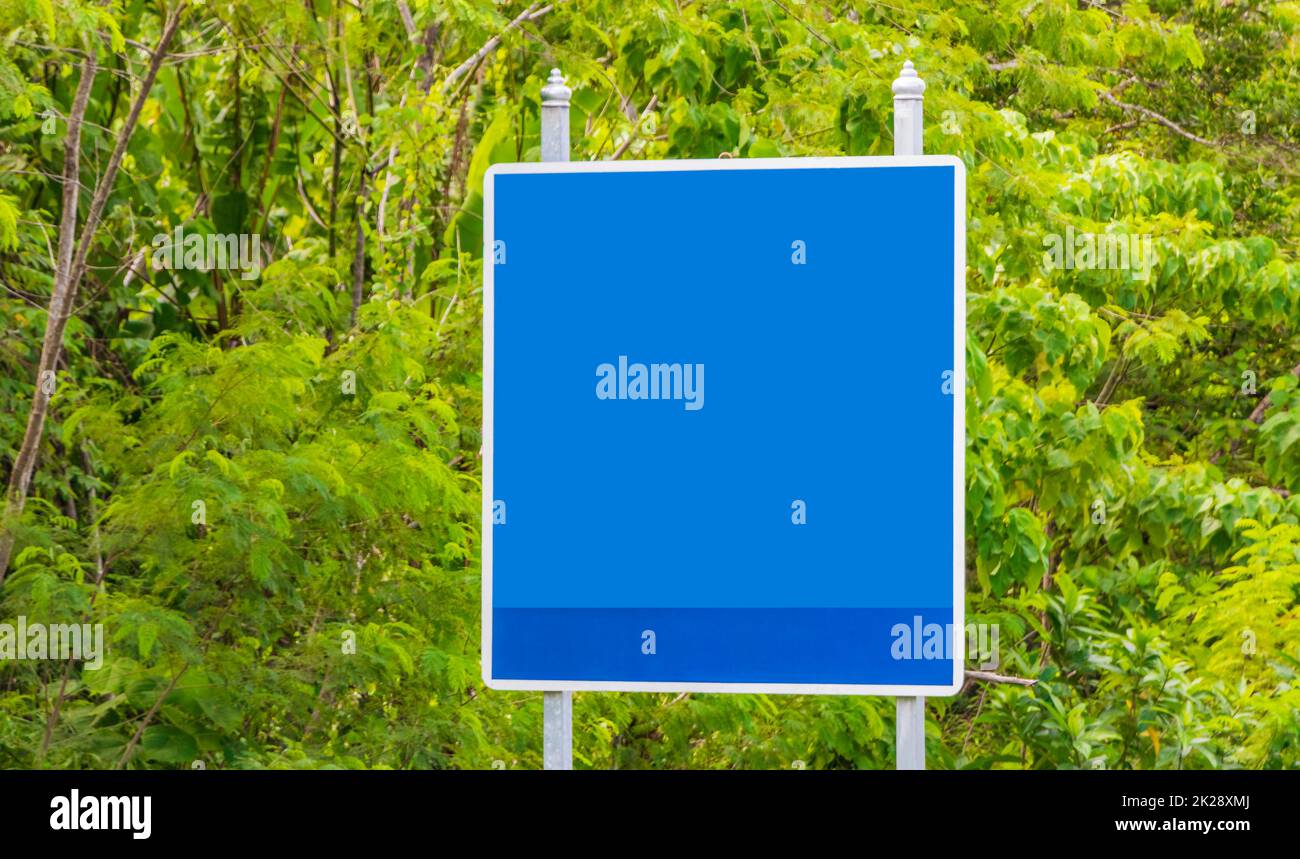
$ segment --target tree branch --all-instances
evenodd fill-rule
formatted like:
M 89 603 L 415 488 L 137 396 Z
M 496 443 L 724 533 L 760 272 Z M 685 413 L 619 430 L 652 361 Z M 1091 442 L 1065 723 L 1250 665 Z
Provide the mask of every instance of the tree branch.
M 1005 675 L 1001 675 L 989 672 L 974 670 L 967 670 L 964 677 L 969 680 L 977 680 L 992 683 L 999 683 L 1029 687 L 1035 686 L 1038 680 Z
M 1265 395 L 1258 403 L 1248 417 L 1249 421 L 1257 425 L 1263 422 L 1265 414 L 1272 403 L 1269 395 Z M 1231 442 L 1228 452 L 1230 457 L 1235 455 L 1240 447 L 1242 439 L 1238 438 Z M 1217 464 L 1222 456 L 1222 450 L 1210 458 L 1210 463 Z M 1292 375 L 1300 378 L 1300 363 L 1290 370 Z M 1275 488 L 1275 492 L 1280 491 Z
M 533 3 L 522 12 L 505 27 L 502 32 L 492 37 L 477 51 L 453 70 L 444 81 L 442 87 L 444 92 L 448 91 L 455 85 L 457 81 L 470 71 L 499 45 L 504 36 L 524 23 L 533 21 L 550 12 L 554 8 L 552 4 L 538 9 L 539 3 Z
M 1160 114 L 1146 107 L 1123 102 L 1117 99 L 1109 92 L 1101 92 L 1101 97 L 1109 103 L 1125 111 L 1139 113 L 1155 121 L 1188 140 L 1207 146 L 1219 146 L 1215 142 L 1203 138 L 1188 131 L 1176 123 Z
M 650 100 L 637 119 L 630 134 L 611 155 L 609 160 L 618 160 L 638 138 L 641 125 L 658 104 L 658 96 L 653 94 Z
M 158 697 L 150 709 L 142 719 L 135 733 L 125 749 L 121 757 L 115 765 L 113 769 L 121 769 L 128 760 L 141 738 L 144 731 L 151 722 L 166 699 L 174 690 L 182 677 L 187 671 L 189 667 L 188 662 L 172 679 L 169 684 Z

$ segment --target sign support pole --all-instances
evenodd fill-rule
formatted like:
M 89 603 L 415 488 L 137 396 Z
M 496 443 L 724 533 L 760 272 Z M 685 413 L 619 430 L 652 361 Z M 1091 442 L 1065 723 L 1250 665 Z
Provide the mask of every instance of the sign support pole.
M 546 162 L 566 162 L 570 160 L 569 112 L 571 92 L 558 68 L 552 68 L 546 84 L 541 88 L 541 161 Z M 572 770 L 572 693 L 568 691 L 544 691 L 543 696 L 543 767 L 547 770 Z
M 905 62 L 899 76 L 892 84 L 894 99 L 894 155 L 899 156 L 923 154 L 923 95 L 925 83 L 917 74 L 910 60 Z M 896 770 L 925 770 L 925 698 L 920 696 L 896 697 Z

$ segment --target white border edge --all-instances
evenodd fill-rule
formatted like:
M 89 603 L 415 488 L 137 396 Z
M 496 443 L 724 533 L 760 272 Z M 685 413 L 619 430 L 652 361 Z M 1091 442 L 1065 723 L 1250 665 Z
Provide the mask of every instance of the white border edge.
M 484 246 L 483 391 L 483 455 L 481 558 L 481 676 L 487 688 L 503 691 L 708 692 L 742 694 L 806 694 L 946 697 L 956 695 L 964 684 L 964 647 L 953 647 L 953 682 L 947 686 L 694 682 L 647 682 L 501 679 L 492 677 L 492 526 L 493 472 L 494 266 L 489 262 L 494 240 L 494 179 L 497 174 L 532 174 L 598 172 L 652 172 L 706 170 L 932 166 L 946 165 L 954 167 L 954 353 L 953 382 L 954 409 L 953 508 L 953 629 L 965 641 L 965 492 L 965 410 L 966 292 L 965 288 L 966 224 L 966 167 L 959 157 L 946 154 L 904 156 L 838 156 L 832 157 L 627 161 L 498 163 L 489 166 L 484 175 L 483 201 Z

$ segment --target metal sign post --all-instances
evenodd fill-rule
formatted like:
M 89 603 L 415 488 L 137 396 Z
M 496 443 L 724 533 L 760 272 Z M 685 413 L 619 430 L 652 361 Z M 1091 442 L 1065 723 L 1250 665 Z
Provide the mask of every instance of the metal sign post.
M 899 77 L 893 82 L 894 104 L 894 152 L 895 156 L 923 155 L 923 95 L 926 83 L 918 76 L 910 60 L 905 62 Z M 901 696 L 896 699 L 896 770 L 921 770 L 925 768 L 925 741 L 924 732 L 925 698 L 920 696 Z M 961 396 L 961 391 L 955 391 L 953 396 Z
M 570 155 L 569 114 L 571 91 L 559 69 L 554 67 L 541 91 L 541 161 L 546 162 L 568 162 Z M 572 691 L 544 691 L 543 764 L 546 770 L 572 770 Z

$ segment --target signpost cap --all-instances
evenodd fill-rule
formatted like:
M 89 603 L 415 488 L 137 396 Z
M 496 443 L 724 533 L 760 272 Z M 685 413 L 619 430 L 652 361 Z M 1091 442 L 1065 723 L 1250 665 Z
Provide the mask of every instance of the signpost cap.
M 924 81 L 918 76 L 911 60 L 906 60 L 899 76 L 892 84 L 892 91 L 896 98 L 911 99 L 921 99 L 926 86 Z
M 541 101 L 543 106 L 568 106 L 572 91 L 565 83 L 565 79 L 559 68 L 552 68 L 546 84 L 541 88 Z

